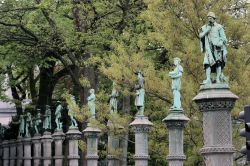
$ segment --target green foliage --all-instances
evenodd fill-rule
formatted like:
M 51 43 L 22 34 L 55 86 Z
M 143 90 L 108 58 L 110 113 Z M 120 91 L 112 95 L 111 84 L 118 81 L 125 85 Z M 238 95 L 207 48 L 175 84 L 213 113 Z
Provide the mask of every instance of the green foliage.
M 126 133 L 130 132 L 129 145 L 133 145 L 133 136 L 128 125 L 137 110 L 133 105 L 134 92 L 133 88 L 136 81 L 135 72 L 141 69 L 145 76 L 146 104 L 145 113 L 154 124 L 149 137 L 149 150 L 151 158 L 150 165 L 166 165 L 165 157 L 168 153 L 168 132 L 162 121 L 168 114 L 172 99 L 171 80 L 168 76 L 168 72 L 172 69 L 172 58 L 177 57 L 181 58 L 184 69 L 184 74 L 182 80 L 182 105 L 186 114 L 190 119 L 185 132 L 184 148 L 187 159 L 185 165 L 202 165 L 203 161 L 199 153 L 202 143 L 201 115 L 198 111 L 196 106 L 191 99 L 197 94 L 204 75 L 202 63 L 203 59 L 198 38 L 199 30 L 207 21 L 206 14 L 210 11 L 214 11 L 218 17 L 217 21 L 224 26 L 229 41 L 228 46 L 228 59 L 224 73 L 229 78 L 231 90 L 240 97 L 232 113 L 235 120 L 243 104 L 249 104 L 250 97 L 249 76 L 250 51 L 249 14 L 241 11 L 249 10 L 249 6 L 237 0 L 223 0 L 219 1 L 201 0 L 197 1 L 189 0 L 182 1 L 178 0 L 109 0 L 85 2 L 75 3 L 71 0 L 43 0 L 39 3 L 33 0 L 6 0 L 0 4 L 0 79 L 3 80 L 8 73 L 10 80 L 9 86 L 15 87 L 20 98 L 15 98 L 16 104 L 22 102 L 25 90 L 33 94 L 33 104 L 38 106 L 37 98 L 43 98 L 40 93 L 44 91 L 41 76 L 37 74 L 37 67 L 39 71 L 49 70 L 46 75 L 53 83 L 50 91 L 52 95 L 51 99 L 65 98 L 69 106 L 75 114 L 78 122 L 85 122 L 91 117 L 84 100 L 87 94 L 80 94 L 81 87 L 84 91 L 93 86 L 91 76 L 85 73 L 85 69 L 94 68 L 97 75 L 96 104 L 97 119 L 90 121 L 91 125 L 102 130 L 102 138 L 106 138 L 107 131 L 122 139 Z M 127 114 L 122 112 L 121 106 L 119 110 L 119 115 L 110 115 L 107 103 L 112 81 L 117 82 L 120 95 L 119 100 L 126 96 L 131 96 L 131 112 Z M 233 136 L 234 145 L 239 150 L 241 143 L 237 135 L 239 126 L 235 126 Z M 128 157 L 129 163 L 133 163 L 132 158 L 133 148 L 129 148 Z M 79 101 L 75 103 L 70 98 L 73 93 Z M 81 149 L 86 151 L 86 144 L 79 142 Z M 107 148 L 103 147 L 100 152 L 104 157 Z M 121 157 L 121 150 L 111 152 Z M 113 125 L 106 127 L 108 118 Z M 1 97 L 4 88 L 0 87 Z M 49 85 L 45 85 L 46 90 Z

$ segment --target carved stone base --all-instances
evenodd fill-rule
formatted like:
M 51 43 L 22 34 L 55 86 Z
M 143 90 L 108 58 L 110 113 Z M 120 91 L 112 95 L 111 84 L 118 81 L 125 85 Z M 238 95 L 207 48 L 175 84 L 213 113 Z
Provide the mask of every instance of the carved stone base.
M 83 130 L 84 135 L 87 139 L 87 153 L 86 157 L 87 161 L 87 166 L 97 166 L 98 164 L 98 138 L 100 135 L 101 130 L 97 128 L 91 127 L 89 123 L 88 126 L 85 130 Z
M 69 166 L 77 166 L 79 165 L 79 161 L 80 157 L 78 153 L 78 141 L 81 137 L 81 133 L 82 134 L 78 129 L 77 127 L 75 128 L 70 128 L 68 132 L 66 134 L 67 140 L 68 138 L 69 146 L 69 154 L 67 158 L 68 158 L 69 162 Z
M 43 161 L 43 165 L 45 166 L 49 166 L 51 165 L 52 153 L 51 148 L 52 138 L 51 133 L 46 131 L 42 137 L 41 136 L 41 141 L 43 144 L 43 158 L 42 156 Z
M 23 139 L 19 138 L 17 140 L 17 166 L 22 166 L 23 164 L 23 145 L 22 140 Z
M 42 158 L 41 153 L 42 148 L 41 145 L 41 138 L 40 134 L 36 134 L 32 139 L 33 147 L 33 165 L 36 166 L 40 166 L 41 164 L 41 156 Z
M 207 166 L 233 166 L 233 158 L 234 148 L 232 144 L 232 128 L 231 115 L 230 113 L 234 105 L 234 104 L 238 97 L 232 93 L 229 89 L 227 85 L 219 84 L 213 84 L 210 86 L 201 86 L 199 94 L 193 99 L 197 104 L 199 109 L 203 115 L 203 130 L 204 146 L 201 150 L 201 153 L 204 157 L 205 162 Z
M 26 137 L 21 141 L 23 141 L 24 151 L 24 158 L 23 156 L 24 161 L 24 165 L 27 166 L 31 166 L 31 159 L 32 161 L 31 152 L 31 139 L 30 137 Z
M 147 117 L 143 116 L 136 116 L 135 119 L 130 125 L 133 129 L 135 133 L 135 153 L 134 157 L 135 161 L 135 166 L 147 166 L 148 164 L 149 155 L 148 154 L 148 133 L 153 124 L 153 123 L 149 121 Z
M 6 140 L 2 142 L 3 154 L 3 166 L 9 166 L 9 156 L 10 158 L 9 154 L 10 150 L 9 152 L 9 141 Z
M 171 109 L 170 112 L 170 114 L 165 118 L 163 120 L 169 130 L 169 154 L 166 159 L 168 160 L 169 164 L 169 166 L 183 166 L 183 163 L 186 158 L 183 151 L 183 131 L 185 127 L 186 124 L 190 119 L 186 117 L 183 113 L 185 111 L 181 110 L 175 110 Z
M 11 140 L 9 141 L 10 149 L 10 166 L 15 166 L 16 156 L 16 141 L 15 140 Z
M 52 136 L 55 143 L 55 157 L 54 155 L 55 165 L 58 166 L 62 166 L 63 164 L 63 160 L 64 158 L 62 148 L 63 141 L 65 138 L 65 134 L 61 131 L 63 130 L 56 130 L 56 131 Z

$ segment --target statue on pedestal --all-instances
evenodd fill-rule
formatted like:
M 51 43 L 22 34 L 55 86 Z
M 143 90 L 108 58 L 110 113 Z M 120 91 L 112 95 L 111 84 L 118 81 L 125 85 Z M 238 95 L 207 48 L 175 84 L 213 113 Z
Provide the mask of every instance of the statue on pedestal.
M 38 128 L 39 126 L 42 122 L 41 118 L 43 118 L 41 116 L 40 109 L 37 109 L 38 111 L 37 115 L 34 119 L 33 117 L 34 124 L 34 128 L 36 133 L 34 134 L 39 134 L 39 129 Z
M 74 117 L 75 115 L 75 114 L 69 107 L 68 105 L 67 109 L 68 107 L 68 114 L 71 120 L 71 124 L 70 128 L 74 128 L 78 127 L 78 125 Z
M 110 96 L 109 101 L 110 113 L 117 113 L 117 106 L 118 102 L 117 101 L 117 97 L 119 96 L 119 92 L 117 91 L 115 82 L 113 82 L 113 86 L 112 93 Z
M 51 113 L 50 106 L 48 105 L 46 105 L 46 110 L 44 116 L 45 118 L 43 122 L 43 127 L 45 130 L 50 129 L 51 129 Z
M 26 117 L 26 121 L 25 119 L 26 124 L 25 129 L 25 137 L 30 137 L 30 132 L 29 131 L 30 129 L 33 125 L 32 120 L 32 116 L 30 112 L 27 112 Z
M 16 121 L 11 122 L 14 124 L 19 124 L 18 137 L 21 137 L 19 138 L 23 137 L 24 132 L 25 128 L 25 122 L 24 115 L 21 114 L 19 117 L 18 121 L 14 122 Z
M 208 24 L 202 26 L 201 31 L 199 34 L 201 47 L 201 51 L 205 54 L 204 56 L 204 60 L 203 62 L 206 74 L 206 80 L 203 81 L 203 84 L 210 84 L 212 83 L 211 78 L 211 73 L 216 73 L 216 83 L 221 83 L 225 79 L 222 73 L 222 71 L 225 65 L 227 52 L 226 47 L 227 39 L 224 30 L 223 26 L 217 23 L 216 22 L 216 17 L 214 13 L 213 12 L 209 12 L 207 16 L 208 16 Z
M 180 59 L 176 57 L 175 59 L 174 57 L 174 65 L 176 66 L 174 70 L 174 71 L 169 72 L 169 76 L 172 78 L 172 82 L 173 98 L 173 107 L 172 105 L 171 109 L 175 109 L 179 110 L 182 109 L 181 104 L 181 99 L 180 101 L 181 96 L 180 92 L 181 86 L 181 77 L 183 73 L 183 69 L 181 65 L 180 64 L 181 60 Z
M 56 108 L 55 117 L 56 126 L 57 126 L 56 130 L 61 130 L 62 128 L 61 116 L 61 112 L 63 108 L 60 101 L 57 101 L 58 105 Z
M 135 105 L 137 109 L 138 110 L 137 115 L 144 115 L 144 99 L 145 95 L 144 84 L 144 76 L 142 72 L 141 71 L 137 72 L 138 80 L 138 81 L 135 86 L 136 93 L 135 104 Z
M 95 90 L 94 89 L 90 89 L 89 92 L 90 94 L 87 99 L 88 103 L 88 108 L 92 116 L 92 118 L 95 118 L 96 115 L 95 110 Z

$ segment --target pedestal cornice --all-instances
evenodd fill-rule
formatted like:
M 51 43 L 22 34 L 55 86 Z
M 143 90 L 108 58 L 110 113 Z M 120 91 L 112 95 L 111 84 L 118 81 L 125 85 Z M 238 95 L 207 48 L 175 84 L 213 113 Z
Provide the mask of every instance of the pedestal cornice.
M 82 134 L 78 129 L 79 128 L 69 128 L 68 132 L 66 134 L 67 139 L 72 140 L 76 140 L 80 139 Z

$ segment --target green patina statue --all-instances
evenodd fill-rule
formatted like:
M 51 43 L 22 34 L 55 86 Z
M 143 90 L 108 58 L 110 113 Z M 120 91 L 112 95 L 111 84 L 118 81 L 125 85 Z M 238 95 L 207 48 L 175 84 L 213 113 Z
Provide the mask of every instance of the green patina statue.
M 69 108 L 69 104 L 67 108 L 68 108 L 68 114 L 71 120 L 71 124 L 70 128 L 74 128 L 78 127 L 78 125 L 74 117 L 75 115 L 75 113 Z
M 36 134 L 39 134 L 39 129 L 38 128 L 42 122 L 41 118 L 43 118 L 41 116 L 40 109 L 37 109 L 38 112 L 36 117 L 34 118 L 33 119 L 34 124 L 33 122 L 34 126 L 34 127 Z
M 50 106 L 48 105 L 46 105 L 46 108 L 44 116 L 45 118 L 43 122 L 43 127 L 45 130 L 49 129 L 47 130 L 51 129 L 51 113 Z
M 144 115 L 144 99 L 145 95 L 144 84 L 144 76 L 142 72 L 141 71 L 137 72 L 138 80 L 138 81 L 135 86 L 136 93 L 135 104 L 135 105 L 137 109 L 138 110 L 137 115 Z
M 56 108 L 55 114 L 55 118 L 56 126 L 57 126 L 56 130 L 61 130 L 62 128 L 61 116 L 61 112 L 63 108 L 60 101 L 57 101 L 58 105 Z
M 201 51 L 205 54 L 203 62 L 206 74 L 206 80 L 203 81 L 203 84 L 210 84 L 212 83 L 211 78 L 211 73 L 216 73 L 216 83 L 220 83 L 223 81 L 225 81 L 223 77 L 222 70 L 224 68 L 226 61 L 226 57 L 227 53 L 226 46 L 227 41 L 223 26 L 215 22 L 216 18 L 216 17 L 214 13 L 213 12 L 209 12 L 207 16 L 208 16 L 208 24 L 202 26 L 200 34 L 199 34 L 201 46 Z
M 21 114 L 19 117 L 18 121 L 14 121 L 11 123 L 15 124 L 19 124 L 18 137 L 21 138 L 23 137 L 25 130 L 25 120 L 24 115 Z
M 169 76 L 172 78 L 172 82 L 173 98 L 173 107 L 172 105 L 171 109 L 177 110 L 175 109 L 180 110 L 182 109 L 181 104 L 181 99 L 180 101 L 181 95 L 180 96 L 181 82 L 181 77 L 183 73 L 183 69 L 181 65 L 180 64 L 181 60 L 180 59 L 176 57 L 175 59 L 174 57 L 174 65 L 176 66 L 174 70 L 174 71 L 169 72 Z
M 33 128 L 32 117 L 32 116 L 30 112 L 27 112 L 26 115 L 25 123 L 26 121 L 25 125 L 26 123 L 25 128 L 25 137 L 30 137 L 30 132 L 29 131 L 32 126 Z
M 90 94 L 87 99 L 88 103 L 88 108 L 91 114 L 92 118 L 95 118 L 96 117 L 95 108 L 95 90 L 94 89 L 90 89 L 89 92 Z
M 111 95 L 110 94 L 109 105 L 110 113 L 117 113 L 117 107 L 118 101 L 117 103 L 117 98 L 119 95 L 119 93 L 116 88 L 116 84 L 117 83 L 113 82 L 113 87 Z

